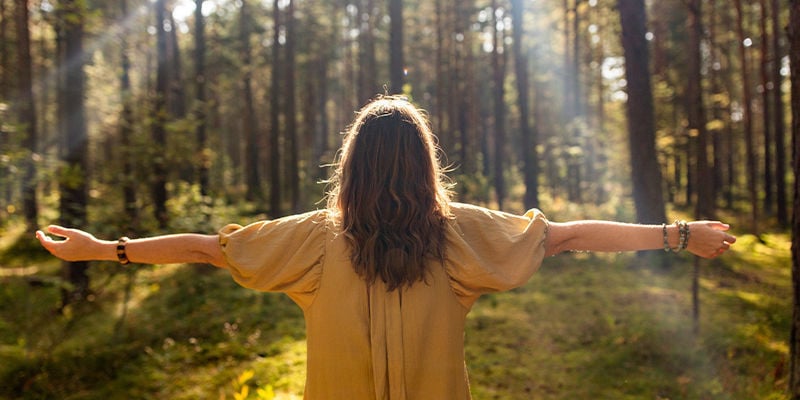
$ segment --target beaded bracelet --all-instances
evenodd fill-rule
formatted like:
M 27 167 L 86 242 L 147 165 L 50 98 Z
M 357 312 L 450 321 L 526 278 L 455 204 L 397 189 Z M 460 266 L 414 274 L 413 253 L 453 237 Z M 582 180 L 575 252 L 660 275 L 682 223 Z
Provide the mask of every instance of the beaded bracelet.
M 679 252 L 687 248 L 690 234 L 688 223 L 684 220 L 676 220 L 674 223 L 678 229 L 679 233 L 679 240 L 677 248 L 672 248 L 669 244 L 668 238 L 667 225 L 666 223 L 662 223 L 662 228 L 664 248 L 664 252 Z
M 679 244 L 680 250 L 684 250 L 688 247 L 690 232 L 688 224 L 685 220 L 681 220 L 675 222 L 679 229 L 679 238 L 680 243 Z
M 127 256 L 126 251 L 126 244 L 130 239 L 124 236 L 119 238 L 117 243 L 116 250 L 117 256 L 120 264 L 125 265 L 131 263 Z

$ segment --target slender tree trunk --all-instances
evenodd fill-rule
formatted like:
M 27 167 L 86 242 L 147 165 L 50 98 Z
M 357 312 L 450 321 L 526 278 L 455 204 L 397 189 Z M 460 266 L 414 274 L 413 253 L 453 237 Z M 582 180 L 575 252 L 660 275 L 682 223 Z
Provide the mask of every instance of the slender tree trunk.
M 85 105 L 85 86 L 83 41 L 84 11 L 79 0 L 65 0 L 61 4 L 63 15 L 63 57 L 60 61 L 60 69 L 64 70 L 63 94 L 58 98 L 65 103 L 60 107 L 63 132 L 63 148 L 61 152 L 64 169 L 61 174 L 60 189 L 60 223 L 64 226 L 83 227 L 87 222 L 87 189 L 89 176 L 88 165 L 88 141 Z M 62 304 L 66 305 L 75 301 L 85 299 L 89 292 L 89 277 L 86 272 L 88 268 L 88 262 L 62 262 L 62 271 L 74 288 L 62 291 Z
M 285 77 L 285 104 L 286 136 L 289 146 L 289 165 L 287 171 L 288 175 L 286 178 L 289 183 L 289 187 L 292 213 L 300 211 L 300 203 L 299 144 L 300 138 L 297 130 L 295 74 L 296 65 L 295 58 L 295 45 L 294 10 L 295 0 L 288 0 L 285 17 L 286 35 L 286 45 L 285 52 L 286 56 L 285 65 L 286 76 Z
M 242 84 L 244 107 L 242 119 L 242 129 L 246 139 L 246 200 L 251 201 L 259 201 L 263 198 L 261 186 L 258 137 L 259 137 L 258 125 L 253 102 L 252 83 L 252 73 L 253 69 L 250 42 L 252 18 L 247 1 L 242 0 L 240 11 L 240 35 L 241 53 L 243 68 Z
M 168 111 L 167 107 L 168 75 L 166 32 L 164 28 L 165 10 L 165 0 L 155 0 L 157 61 L 156 83 L 151 132 L 154 147 L 156 152 L 152 161 L 153 175 L 151 185 L 152 194 L 154 205 L 154 214 L 160 229 L 166 229 L 169 219 L 166 206 L 167 198 L 167 174 L 166 161 L 163 155 L 166 149 L 166 124 Z
M 774 213 L 775 196 L 773 168 L 774 168 L 773 155 L 773 135 L 772 131 L 773 125 L 772 99 L 771 94 L 773 90 L 770 74 L 770 66 L 771 62 L 778 62 L 774 58 L 770 56 L 770 43 L 769 34 L 767 30 L 767 22 L 769 18 L 766 0 L 759 0 L 761 14 L 759 19 L 761 35 L 760 46 L 760 74 L 762 90 L 762 112 L 764 147 L 764 158 L 763 162 L 764 170 L 764 180 L 763 184 L 764 196 L 763 208 L 765 214 L 770 215 Z
M 787 201 L 786 174 L 786 150 L 784 101 L 782 95 L 783 79 L 780 72 L 782 59 L 784 54 L 781 50 L 781 44 L 782 26 L 780 20 L 781 7 L 778 0 L 771 0 L 772 19 L 772 44 L 773 54 L 772 71 L 773 87 L 772 91 L 774 112 L 773 120 L 774 126 L 775 150 L 776 200 L 777 212 L 776 216 L 778 221 L 782 226 L 787 227 L 789 221 Z
M 402 0 L 389 0 L 390 32 L 389 46 L 390 58 L 390 68 L 391 94 L 398 94 L 403 92 L 404 76 L 403 31 L 403 7 Z
M 183 78 L 181 56 L 177 34 L 178 28 L 171 11 L 167 11 L 167 19 L 171 28 L 167 37 L 167 62 L 170 68 L 168 74 L 169 89 L 170 93 L 168 97 L 170 114 L 177 119 L 185 118 L 186 114 L 186 103 L 183 82 Z
M 712 141 L 714 166 L 713 171 L 713 190 L 715 205 L 718 198 L 732 189 L 725 185 L 725 170 L 723 161 L 725 158 L 725 143 L 731 139 L 729 135 L 725 135 L 721 125 L 724 118 L 724 103 L 718 98 L 722 93 L 723 89 L 721 85 L 722 64 L 717 36 L 718 13 L 716 0 L 710 2 L 711 12 L 708 33 L 709 46 L 712 58 L 711 64 L 718 67 L 712 67 L 710 72 L 711 88 L 711 93 L 714 98 L 712 105 L 712 120 L 717 122 L 714 128 L 709 131 Z M 725 126 L 729 126 L 728 122 Z
M 9 44 L 11 43 L 8 33 L 8 22 L 9 18 L 6 0 L 0 0 L 0 99 L 6 99 L 11 97 L 10 93 L 11 59 L 10 55 L 11 53 Z
M 625 58 L 625 74 L 628 84 L 628 98 L 626 104 L 626 112 L 629 135 L 629 146 L 634 199 L 638 223 L 663 223 L 666 219 L 664 202 L 661 184 L 661 174 L 655 147 L 655 128 L 653 99 L 649 68 L 649 52 L 646 37 L 646 14 L 644 0 L 618 0 L 618 8 L 620 12 L 622 31 L 622 42 Z
M 523 173 L 526 190 L 523 198 L 523 202 L 526 208 L 533 208 L 538 206 L 538 184 L 539 164 L 538 155 L 536 151 L 538 143 L 537 131 L 531 129 L 529 121 L 529 87 L 527 53 L 524 53 L 523 40 L 524 36 L 524 0 L 512 0 L 513 47 L 520 119 L 520 131 L 522 142 Z
M 12 97 L 10 79 L 11 71 L 10 42 L 8 32 L 8 25 L 9 15 L 6 0 L 0 0 L 0 99 L 4 100 Z M 0 166 L 0 181 L 2 184 L 2 189 L 0 189 L 0 216 L 6 216 L 7 205 L 12 202 L 12 181 L 9 167 L 4 164 Z M 6 154 L 11 153 L 9 136 L 4 128 L 4 124 L 0 124 L 0 153 Z
M 492 7 L 494 18 L 494 27 L 492 59 L 492 66 L 494 86 L 493 90 L 494 98 L 494 163 L 493 178 L 497 203 L 499 209 L 503 208 L 506 195 L 506 190 L 504 178 L 505 142 L 505 72 L 504 51 L 499 50 L 504 42 L 502 33 L 497 29 L 498 23 L 498 0 L 492 0 Z
M 687 103 L 688 127 L 696 143 L 696 171 L 695 175 L 697 192 L 696 211 L 695 217 L 704 219 L 713 218 L 715 213 L 714 206 L 713 186 L 711 168 L 708 158 L 708 132 L 706 128 L 706 119 L 705 108 L 702 96 L 701 49 L 701 39 L 703 34 L 701 0 L 689 0 L 688 5 L 689 16 L 688 21 L 689 33 L 687 95 L 688 99 Z
M 359 59 L 358 84 L 358 101 L 359 105 L 363 104 L 376 94 L 376 79 L 377 67 L 375 48 L 375 24 L 379 17 L 375 15 L 376 9 L 374 4 L 374 0 L 365 0 L 359 10 L 359 20 L 364 22 L 360 25 Z M 287 27 L 291 22 L 287 21 Z M 287 42 L 287 53 L 289 51 Z
M 689 58 L 688 85 L 687 89 L 688 105 L 688 126 L 689 130 L 696 133 L 696 160 L 697 200 L 695 204 L 695 219 L 713 219 L 714 213 L 714 203 L 712 175 L 708 159 L 708 133 L 706 127 L 706 117 L 702 94 L 701 53 L 701 38 L 703 33 L 701 0 L 692 0 L 688 1 Z M 699 275 L 700 263 L 699 258 L 695 256 L 692 283 L 693 317 L 694 332 L 699 333 L 699 316 L 700 312 L 699 295 Z
M 792 125 L 791 129 L 793 152 L 794 194 L 792 224 L 792 263 L 793 313 L 790 340 L 790 379 L 789 388 L 790 398 L 794 400 L 800 399 L 800 0 L 790 0 L 790 15 L 788 28 L 790 64 L 791 68 L 791 97 Z
M 280 11 L 279 4 L 280 0 L 274 0 L 273 7 L 273 39 L 272 48 L 271 93 L 270 126 L 269 140 L 270 150 L 269 170 L 270 178 L 270 213 L 272 217 L 282 216 L 281 197 L 280 150 L 280 86 L 280 73 L 282 65 L 280 61 Z
M 195 74 L 195 98 L 196 104 L 194 110 L 197 123 L 195 135 L 196 135 L 198 157 L 197 170 L 198 181 L 200 192 L 204 202 L 206 202 L 209 194 L 210 178 L 209 180 L 210 157 L 206 130 L 207 126 L 206 109 L 207 111 L 206 96 L 206 88 L 205 55 L 206 51 L 205 32 L 205 19 L 202 13 L 202 7 L 205 0 L 195 0 L 195 47 L 194 52 Z
M 136 192 L 133 161 L 132 140 L 134 122 L 130 75 L 131 64 L 128 52 L 127 32 L 123 31 L 120 40 L 121 73 L 120 78 L 120 101 L 122 106 L 119 129 L 123 175 L 122 186 L 124 206 L 126 221 L 124 229 L 129 234 L 133 234 L 138 218 L 137 196 Z M 121 19 L 124 20 L 128 14 L 127 0 L 120 0 Z
M 743 96 L 743 107 L 744 111 L 743 122 L 745 133 L 745 141 L 747 161 L 747 185 L 750 203 L 751 203 L 751 232 L 758 235 L 758 225 L 759 211 L 757 191 L 757 165 L 755 143 L 752 122 L 752 96 L 751 92 L 749 71 L 745 43 L 746 36 L 744 32 L 744 24 L 741 0 L 734 0 L 737 18 L 736 32 L 739 40 L 739 54 L 741 63 Z
M 23 145 L 27 153 L 24 165 L 24 174 L 22 183 L 23 211 L 28 228 L 31 232 L 38 228 L 38 210 L 36 192 L 36 168 L 35 159 L 38 145 L 36 112 L 33 94 L 33 67 L 31 58 L 28 4 L 28 0 L 17 0 L 15 6 L 17 33 L 16 37 L 17 47 L 17 79 L 18 85 L 17 105 L 16 109 L 19 116 L 18 120 L 22 126 L 24 134 Z

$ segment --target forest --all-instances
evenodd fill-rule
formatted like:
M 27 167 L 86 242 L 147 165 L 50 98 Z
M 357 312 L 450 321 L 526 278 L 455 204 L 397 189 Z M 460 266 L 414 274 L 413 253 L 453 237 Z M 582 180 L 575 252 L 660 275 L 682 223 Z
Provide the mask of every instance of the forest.
M 467 366 L 475 399 L 800 399 L 800 244 L 797 189 L 800 113 L 800 0 L 0 0 L 0 398 L 51 399 L 150 398 L 301 399 L 306 370 L 303 314 L 286 296 L 240 289 L 226 273 L 204 265 L 124 266 L 103 262 L 60 262 L 38 246 L 32 232 L 51 223 L 84 228 L 105 239 L 177 232 L 213 233 L 226 224 L 269 219 L 323 207 L 326 185 L 343 133 L 359 108 L 378 96 L 397 93 L 427 112 L 458 200 L 516 213 L 539 207 L 551 220 L 600 219 L 659 224 L 679 219 L 718 219 L 730 223 L 739 240 L 728 255 L 707 262 L 684 254 L 566 254 L 546 259 L 543 268 L 521 289 L 481 298 L 469 316 L 466 336 Z

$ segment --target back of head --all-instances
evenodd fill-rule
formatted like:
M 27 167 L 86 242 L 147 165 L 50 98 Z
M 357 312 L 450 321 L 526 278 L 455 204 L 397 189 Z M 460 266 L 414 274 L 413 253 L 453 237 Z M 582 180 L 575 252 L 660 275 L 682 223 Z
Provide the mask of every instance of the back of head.
M 433 259 L 443 260 L 444 254 L 444 225 L 449 213 L 449 193 L 445 185 L 434 137 L 423 112 L 402 98 L 385 96 L 372 101 L 360 110 L 355 120 L 346 133 L 328 199 L 328 206 L 339 218 L 352 251 L 351 258 L 356 272 L 369 283 L 382 279 L 390 291 L 425 279 L 426 261 Z

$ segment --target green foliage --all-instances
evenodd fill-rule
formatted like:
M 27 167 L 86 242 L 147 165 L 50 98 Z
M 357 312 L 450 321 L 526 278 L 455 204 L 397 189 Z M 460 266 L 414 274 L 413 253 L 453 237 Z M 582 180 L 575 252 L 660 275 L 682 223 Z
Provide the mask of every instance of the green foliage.
M 743 234 L 731 253 L 714 261 L 702 261 L 700 334 L 692 332 L 689 257 L 672 255 L 673 269 L 630 267 L 640 262 L 632 255 L 596 255 L 584 253 L 549 258 L 528 285 L 513 291 L 482 297 L 467 321 L 466 353 L 475 399 L 676 398 L 783 399 L 786 382 L 790 312 L 788 235 L 771 233 L 759 239 Z M 89 302 L 70 305 L 60 313 L 59 263 L 53 259 L 23 258 L 18 262 L 38 269 L 35 274 L 24 276 L 0 275 L 0 398 L 42 399 L 75 396 L 86 400 L 118 397 L 188 399 L 204 398 L 249 399 L 301 398 L 305 371 L 305 338 L 302 312 L 286 296 L 253 292 L 237 286 L 224 271 L 202 266 L 141 267 L 125 270 L 99 263 L 90 270 L 94 291 Z M 567 219 L 582 212 L 545 196 L 543 203 L 550 213 Z M 7 254 L 24 229 L 5 231 L 0 250 Z M 600 215 L 630 213 L 623 204 L 589 210 Z

